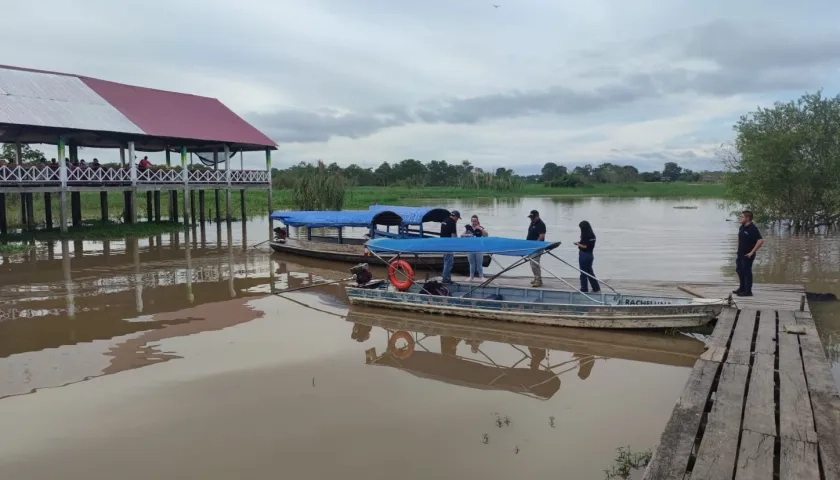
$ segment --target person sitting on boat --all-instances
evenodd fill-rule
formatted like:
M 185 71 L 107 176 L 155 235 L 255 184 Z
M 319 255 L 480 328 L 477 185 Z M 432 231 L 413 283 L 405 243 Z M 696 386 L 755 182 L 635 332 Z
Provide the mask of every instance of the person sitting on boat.
M 440 234 L 440 238 L 457 237 L 457 222 L 461 217 L 459 210 L 452 210 L 450 215 L 442 224 Z M 451 274 L 454 264 L 454 253 L 448 253 L 443 255 L 443 262 L 442 283 L 452 283 Z
M 579 225 L 581 232 L 580 241 L 575 243 L 579 250 L 579 267 L 582 273 L 580 274 L 581 292 L 587 292 L 590 284 L 594 293 L 600 293 L 600 287 L 593 270 L 594 256 L 594 252 L 596 237 L 592 228 L 588 221 L 582 221 Z
M 484 279 L 483 270 L 483 253 L 468 253 L 469 267 L 469 281 L 473 281 L 475 277 L 477 277 L 482 280 Z M 484 237 L 488 236 L 488 233 L 484 227 L 482 227 L 476 214 L 471 217 L 471 222 L 469 225 L 465 225 L 465 231 L 460 237 Z
M 545 241 L 546 230 L 546 226 L 540 218 L 538 210 L 531 210 L 528 216 L 532 222 L 529 225 L 528 231 L 526 239 L 528 240 Z M 530 263 L 534 277 L 532 284 L 533 287 L 541 287 L 542 283 L 540 261 L 540 256 L 532 259 Z

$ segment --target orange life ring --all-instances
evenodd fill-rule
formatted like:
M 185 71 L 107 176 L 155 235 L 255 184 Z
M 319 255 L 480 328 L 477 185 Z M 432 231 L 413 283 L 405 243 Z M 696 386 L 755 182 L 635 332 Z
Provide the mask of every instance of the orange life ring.
M 410 288 L 414 281 L 415 276 L 414 271 L 410 264 L 404 260 L 397 260 L 389 263 L 388 276 L 390 283 L 400 291 L 406 291 Z M 399 267 L 404 273 L 404 277 L 408 277 L 401 280 L 397 280 L 397 270 Z
M 392 354 L 395 357 L 402 360 L 409 358 L 413 354 L 415 346 L 414 338 L 406 331 L 397 331 L 390 337 L 388 345 L 388 352 Z M 395 343 L 400 339 L 404 340 L 408 344 L 403 348 L 398 348 Z

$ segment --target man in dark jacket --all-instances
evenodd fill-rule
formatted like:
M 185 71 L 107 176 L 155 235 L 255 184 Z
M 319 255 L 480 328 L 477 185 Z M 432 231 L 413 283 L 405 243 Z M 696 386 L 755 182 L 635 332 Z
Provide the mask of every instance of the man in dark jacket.
M 457 227 L 457 221 L 460 220 L 461 216 L 458 210 L 452 210 L 450 216 L 442 224 L 440 234 L 440 238 L 456 237 L 458 236 Z M 454 254 L 448 253 L 443 255 L 443 262 L 442 283 L 452 283 L 451 277 L 451 273 L 454 266 Z
M 531 240 L 544 241 L 546 233 L 546 226 L 540 218 L 538 210 L 532 210 L 528 216 L 532 222 L 529 224 L 528 233 L 526 239 Z M 534 277 L 532 284 L 533 287 L 542 287 L 541 268 L 539 263 L 541 257 L 538 257 L 531 260 L 531 266 Z
M 761 248 L 764 242 L 760 232 L 753 222 L 753 212 L 746 210 L 741 213 L 739 218 L 741 225 L 739 228 L 736 264 L 736 271 L 740 280 L 739 288 L 732 292 L 739 296 L 752 296 L 753 275 L 752 268 L 756 252 Z

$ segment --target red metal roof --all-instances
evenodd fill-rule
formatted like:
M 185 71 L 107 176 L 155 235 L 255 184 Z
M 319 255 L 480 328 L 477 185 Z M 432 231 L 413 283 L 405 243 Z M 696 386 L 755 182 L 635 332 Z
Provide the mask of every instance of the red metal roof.
M 276 143 L 236 114 L 215 98 L 211 98 L 128 85 L 83 76 L 0 65 L 0 69 L 15 70 L 50 75 L 59 75 L 76 77 L 96 95 L 100 97 L 114 108 L 147 136 L 172 139 L 181 139 L 211 143 L 225 143 L 243 147 L 259 147 L 276 148 Z M 44 127 L 67 128 L 65 124 L 47 125 L 42 122 L 38 126 Z M 69 109 L 68 114 L 72 116 L 73 105 L 65 104 Z M 112 130 L 108 128 L 96 129 L 95 131 L 107 132 Z

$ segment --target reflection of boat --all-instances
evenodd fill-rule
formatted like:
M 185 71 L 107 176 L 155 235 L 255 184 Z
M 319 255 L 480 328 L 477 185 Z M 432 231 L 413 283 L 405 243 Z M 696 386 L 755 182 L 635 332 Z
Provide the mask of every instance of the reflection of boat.
M 452 317 L 446 318 L 423 314 L 393 316 L 385 314 L 380 310 L 352 307 L 346 319 L 355 324 L 352 337 L 358 341 L 365 341 L 369 336 L 364 327 L 376 327 L 391 331 L 408 331 L 430 336 L 442 336 L 460 338 L 468 342 L 493 342 L 549 350 L 572 352 L 582 357 L 604 357 L 682 367 L 692 367 L 706 347 L 704 342 L 691 336 L 648 331 L 602 330 L 570 328 L 559 329 L 545 326 L 527 325 Z
M 384 238 L 369 240 L 366 245 L 373 255 L 381 259 L 381 255 L 395 256 L 449 252 L 493 254 L 522 257 L 500 273 L 479 285 L 466 284 L 436 285 L 414 283 L 412 279 L 392 279 L 392 285 L 383 284 L 376 288 L 346 287 L 351 304 L 384 308 L 544 325 L 595 328 L 645 328 L 688 327 L 702 325 L 717 317 L 725 306 L 731 303 L 731 299 L 701 299 L 685 297 L 625 295 L 615 291 L 592 293 L 570 290 L 490 285 L 499 275 L 547 254 L 562 261 L 550 252 L 560 244 L 554 243 L 493 237 L 478 238 L 410 239 L 396 241 Z
M 346 263 L 379 262 L 378 258 L 368 255 L 364 244 L 366 239 L 357 234 L 354 238 L 349 229 L 364 229 L 368 238 L 380 237 L 401 239 L 428 237 L 431 232 L 423 232 L 423 223 L 441 223 L 450 216 L 450 211 L 442 208 L 410 207 L 394 207 L 372 206 L 369 210 L 359 211 L 312 211 L 274 212 L 270 217 L 298 230 L 296 238 L 290 238 L 288 229 L 278 229 L 274 239 L 270 243 L 272 249 L 276 252 L 303 256 Z M 443 255 L 439 253 L 416 255 L 406 259 L 417 269 L 440 271 L 443 266 Z M 457 273 L 469 273 L 469 264 L 465 255 L 457 255 L 453 269 Z M 489 256 L 484 256 L 483 266 L 489 266 L 491 260 Z M 391 227 L 395 227 L 396 231 L 391 233 Z M 380 230 L 383 225 L 388 230 Z

